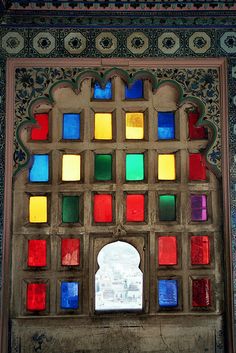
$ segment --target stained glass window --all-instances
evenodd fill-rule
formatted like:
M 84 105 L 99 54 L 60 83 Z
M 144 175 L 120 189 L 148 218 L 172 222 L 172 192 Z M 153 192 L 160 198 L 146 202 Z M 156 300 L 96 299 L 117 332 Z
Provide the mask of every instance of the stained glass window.
M 48 182 L 49 180 L 49 156 L 46 154 L 36 154 L 34 155 L 33 156 L 33 163 L 31 168 L 29 171 L 29 181 L 32 182 Z
M 62 102 L 49 113 L 35 115 L 36 122 L 28 133 L 29 148 L 32 152 L 31 161 L 27 172 L 22 178 L 21 188 L 16 183 L 16 195 L 21 193 L 26 206 L 19 216 L 15 212 L 15 218 L 20 225 L 16 234 L 26 233 L 22 241 L 24 252 L 24 267 L 28 271 L 23 279 L 24 301 L 24 313 L 54 316 L 92 315 L 92 311 L 128 311 L 136 310 L 146 314 L 159 315 L 163 313 L 191 313 L 195 311 L 214 311 L 214 284 L 217 241 L 219 230 L 212 198 L 216 198 L 218 181 L 207 168 L 204 153 L 207 135 L 205 128 L 196 126 L 199 116 L 196 112 L 186 113 L 185 109 L 174 108 L 174 104 L 165 99 L 166 108 L 157 93 L 152 91 L 150 82 L 139 79 L 130 86 L 119 77 L 109 78 L 104 86 L 89 78 L 82 86 L 82 96 L 78 97 L 75 111 Z
M 47 285 L 44 283 L 29 283 L 27 286 L 27 310 L 32 311 L 44 311 L 46 308 L 46 297 Z
M 61 309 L 78 309 L 79 305 L 79 283 L 77 282 L 70 282 L 62 281 L 61 284 L 61 301 L 60 303 Z
M 174 180 L 176 179 L 175 162 L 175 155 L 173 154 L 161 154 L 159 155 L 158 156 L 158 179 L 161 180 Z
M 112 99 L 112 85 L 111 81 L 108 81 L 103 88 L 98 82 L 95 82 L 94 87 L 94 99 L 107 100 Z
M 40 114 L 34 114 L 34 118 L 36 121 L 36 126 L 34 126 L 31 130 L 31 139 L 34 141 L 43 141 L 48 140 L 49 128 L 49 117 L 47 113 L 44 113 Z
M 129 181 L 140 181 L 144 179 L 144 155 L 142 154 L 127 154 L 126 157 L 126 180 Z
M 136 80 L 132 85 L 128 86 L 126 84 L 125 89 L 125 99 L 138 99 L 143 98 L 143 80 Z
M 67 139 L 78 140 L 80 139 L 80 114 L 70 113 L 65 113 L 63 116 L 63 126 L 62 135 L 63 139 Z
M 158 112 L 158 139 L 161 140 L 171 140 L 175 138 L 175 116 L 173 112 Z
M 112 114 L 110 113 L 95 113 L 95 131 L 94 133 L 95 139 L 100 140 L 111 140 L 112 138 Z
M 178 284 L 177 280 L 165 279 L 160 279 L 158 282 L 158 302 L 160 307 L 177 307 L 178 303 Z
M 95 161 L 94 172 L 95 180 L 100 181 L 108 181 L 112 179 L 112 156 L 109 154 L 95 154 Z
M 144 114 L 142 113 L 137 113 L 126 113 L 126 139 L 143 139 L 144 137 Z

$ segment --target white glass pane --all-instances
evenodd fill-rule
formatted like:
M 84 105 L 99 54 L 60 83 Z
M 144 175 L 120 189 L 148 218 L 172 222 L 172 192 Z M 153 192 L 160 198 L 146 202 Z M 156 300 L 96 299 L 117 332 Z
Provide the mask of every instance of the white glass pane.
M 118 241 L 107 245 L 103 247 L 98 255 L 98 261 L 99 269 L 96 274 L 95 279 L 95 310 L 98 311 L 105 310 L 142 309 L 143 274 L 139 268 L 140 260 L 140 256 L 138 252 L 134 247 L 127 243 Z

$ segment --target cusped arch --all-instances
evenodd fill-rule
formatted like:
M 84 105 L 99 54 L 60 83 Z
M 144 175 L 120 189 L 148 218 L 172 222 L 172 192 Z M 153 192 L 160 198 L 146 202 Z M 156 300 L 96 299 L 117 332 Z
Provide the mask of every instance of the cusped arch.
M 113 311 L 120 310 L 141 310 L 143 306 L 143 274 L 139 267 L 140 263 L 140 255 L 137 249 L 129 243 L 122 241 L 118 241 L 107 244 L 98 252 L 97 260 L 99 268 L 95 275 L 95 310 L 100 311 L 109 310 Z
M 15 162 L 14 175 L 15 175 L 22 169 L 28 166 L 29 160 L 29 154 L 20 137 L 21 128 L 35 124 L 34 113 L 36 106 L 45 102 L 51 108 L 60 101 L 61 97 L 65 97 L 68 93 L 74 103 L 77 99 L 75 106 L 78 107 L 80 100 L 84 98 L 81 93 L 81 87 L 86 78 L 87 79 L 98 81 L 103 88 L 106 84 L 112 77 L 119 76 L 130 87 L 136 80 L 143 79 L 150 80 L 153 96 L 153 102 L 158 101 L 158 95 L 161 91 L 165 92 L 166 87 L 171 87 L 169 98 L 169 100 L 173 99 L 173 110 L 191 104 L 191 109 L 199 111 L 199 119 L 197 125 L 203 125 L 209 127 L 212 131 L 211 138 L 205 152 L 209 167 L 214 171 L 216 175 L 220 175 L 220 170 L 213 162 L 210 156 L 218 138 L 218 134 L 217 129 L 214 123 L 206 118 L 205 113 L 205 107 L 200 98 L 197 97 L 185 96 L 182 85 L 173 79 L 161 80 L 155 74 L 155 70 L 144 70 L 140 69 L 126 70 L 115 67 L 107 69 L 90 69 L 82 70 L 72 79 L 60 79 L 48 86 L 48 87 L 44 95 L 37 98 L 33 98 L 27 108 L 28 114 L 16 128 L 16 137 L 15 141 L 16 147 L 14 153 L 14 164 Z

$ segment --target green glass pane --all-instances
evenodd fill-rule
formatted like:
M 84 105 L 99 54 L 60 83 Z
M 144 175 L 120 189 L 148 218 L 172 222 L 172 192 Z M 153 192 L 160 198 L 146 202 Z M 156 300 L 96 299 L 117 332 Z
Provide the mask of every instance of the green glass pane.
M 95 180 L 102 181 L 107 181 L 112 179 L 112 156 L 108 154 L 99 154 L 95 155 Z
M 159 217 L 160 221 L 175 221 L 176 219 L 176 214 L 175 195 L 160 195 L 159 198 Z
M 79 197 L 77 196 L 63 196 L 62 205 L 62 222 L 67 223 L 75 223 L 79 221 Z
M 126 157 L 126 180 L 129 181 L 139 181 L 144 179 L 144 155 L 142 154 L 127 154 Z

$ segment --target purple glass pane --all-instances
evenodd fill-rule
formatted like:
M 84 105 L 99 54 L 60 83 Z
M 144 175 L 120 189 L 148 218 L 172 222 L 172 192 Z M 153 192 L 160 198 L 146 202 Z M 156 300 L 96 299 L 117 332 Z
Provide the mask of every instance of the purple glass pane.
M 207 219 L 207 199 L 206 195 L 191 195 L 191 217 L 193 221 L 206 221 Z

